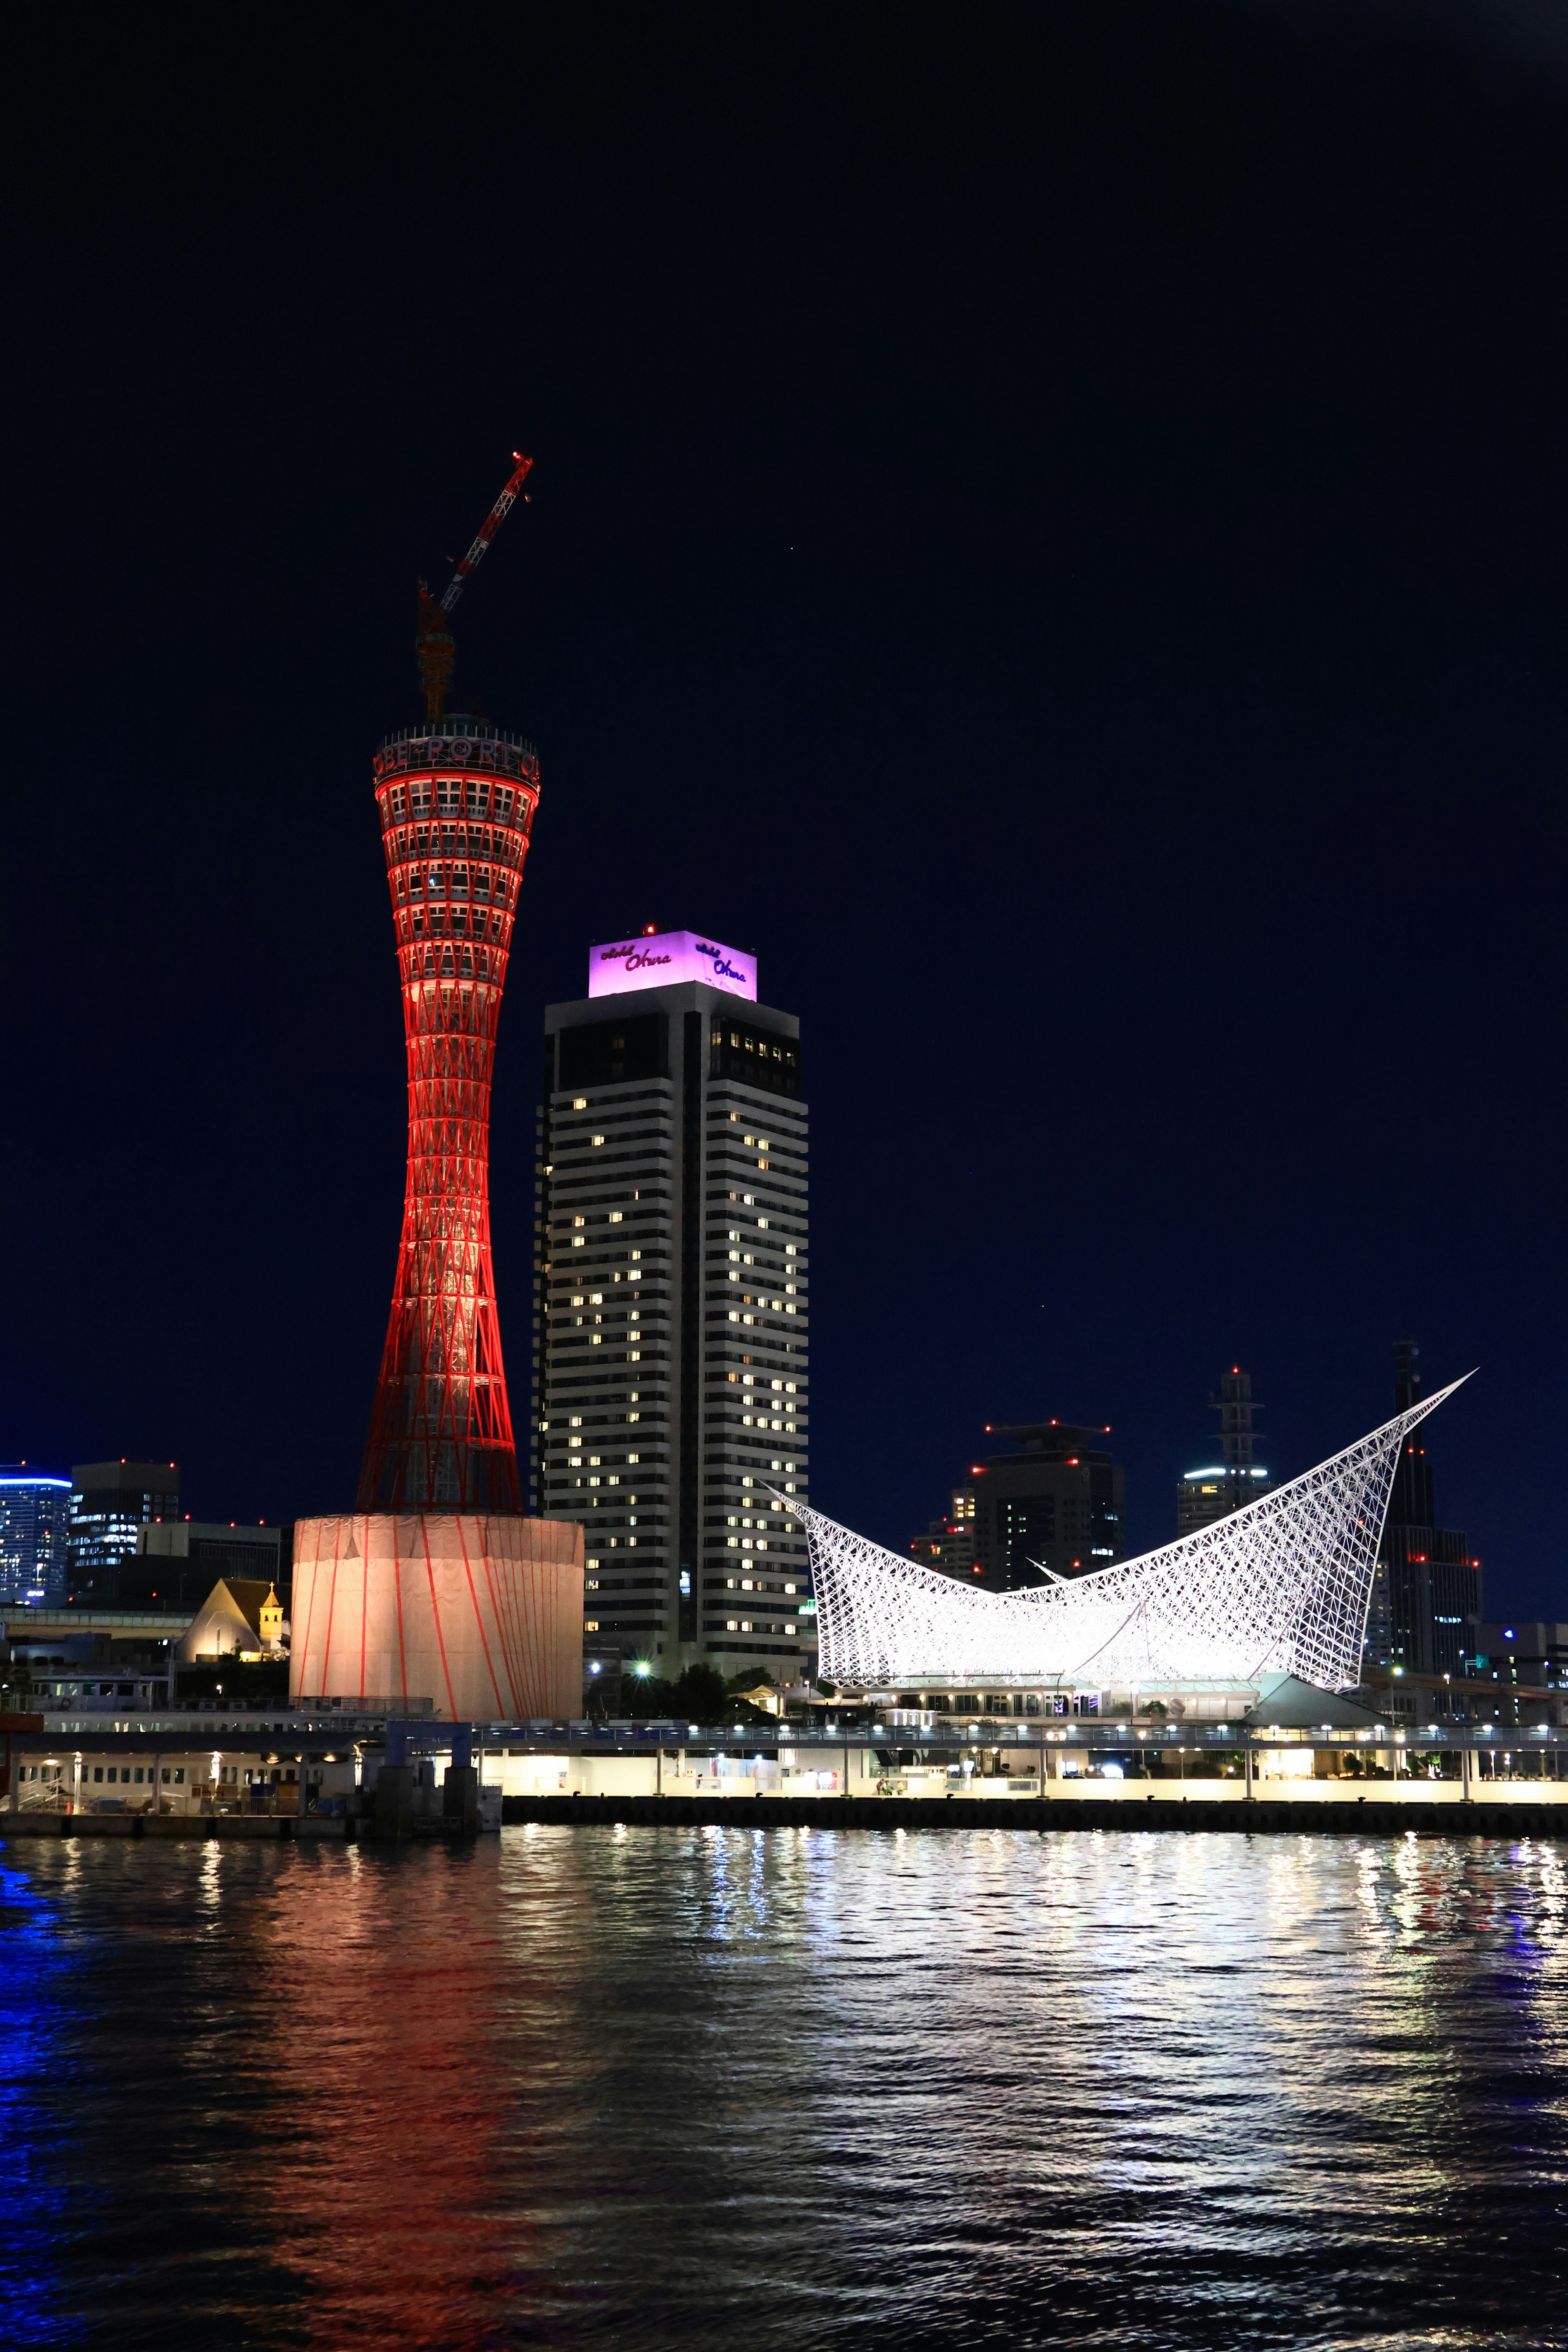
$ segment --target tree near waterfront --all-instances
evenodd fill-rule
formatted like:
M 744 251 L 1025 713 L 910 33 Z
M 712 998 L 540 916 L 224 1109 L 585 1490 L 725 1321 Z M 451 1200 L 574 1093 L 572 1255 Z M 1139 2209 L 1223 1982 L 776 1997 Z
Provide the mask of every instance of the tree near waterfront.
M 679 1676 L 669 1681 L 634 1667 L 623 1688 L 623 1708 L 643 1718 L 669 1715 L 698 1723 L 773 1723 L 774 1718 L 748 1700 L 739 1697 L 715 1667 L 699 1662 L 686 1667 Z M 752 1673 L 733 1679 L 754 1685 L 758 1677 Z

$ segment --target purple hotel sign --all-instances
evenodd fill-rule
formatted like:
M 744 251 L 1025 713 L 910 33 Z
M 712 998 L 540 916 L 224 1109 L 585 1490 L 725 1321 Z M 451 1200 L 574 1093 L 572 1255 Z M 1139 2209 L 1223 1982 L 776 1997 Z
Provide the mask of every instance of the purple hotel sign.
M 704 933 L 679 931 L 653 933 L 590 948 L 589 998 L 697 980 L 754 1003 L 757 997 L 756 967 L 752 957 L 721 945 Z

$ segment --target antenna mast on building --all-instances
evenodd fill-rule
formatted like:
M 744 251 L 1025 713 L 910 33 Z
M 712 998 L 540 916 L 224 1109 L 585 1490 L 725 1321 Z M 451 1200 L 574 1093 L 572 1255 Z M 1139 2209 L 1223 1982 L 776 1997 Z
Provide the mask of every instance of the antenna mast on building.
M 438 604 L 423 579 L 418 583 L 418 622 L 416 643 L 416 658 L 427 719 L 433 721 L 441 717 L 455 663 L 455 644 L 447 622 L 470 572 L 476 568 L 517 498 L 533 461 L 513 450 L 515 469 L 481 526 L 465 558 L 457 567 Z

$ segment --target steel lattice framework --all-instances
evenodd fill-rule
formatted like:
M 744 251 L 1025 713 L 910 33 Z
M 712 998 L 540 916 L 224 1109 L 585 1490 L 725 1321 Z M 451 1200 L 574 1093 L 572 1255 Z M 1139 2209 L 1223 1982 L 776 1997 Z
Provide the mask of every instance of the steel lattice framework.
M 1286 1672 L 1327 1690 L 1359 1683 L 1372 1583 L 1396 1459 L 1408 1433 L 1461 1384 L 1456 1381 L 1310 1471 L 1223 1519 L 1161 1549 L 1079 1578 L 1001 1595 L 976 1590 L 892 1553 L 782 1495 L 776 1500 L 806 1528 L 817 1603 L 821 1673 L 832 1680 L 869 1688 L 930 1680 L 1135 1685 L 1227 1680 L 1253 1684 L 1262 1672 Z
M 405 1212 L 391 1311 L 358 1497 L 359 1511 L 520 1511 L 521 1493 L 497 1315 L 489 1221 L 488 1165 L 490 1088 L 500 1005 L 540 776 L 532 748 L 472 717 L 450 716 L 386 739 L 374 766 L 399 957 L 407 1059 L 408 1143 Z

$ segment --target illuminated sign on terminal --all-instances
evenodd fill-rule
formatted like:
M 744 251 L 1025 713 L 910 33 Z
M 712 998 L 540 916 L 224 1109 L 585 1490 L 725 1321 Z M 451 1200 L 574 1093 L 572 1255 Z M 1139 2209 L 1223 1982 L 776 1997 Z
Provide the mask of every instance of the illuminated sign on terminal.
M 698 980 L 753 1003 L 758 996 L 754 958 L 715 941 L 709 934 L 688 931 L 655 932 L 591 947 L 588 997 L 593 998 Z

